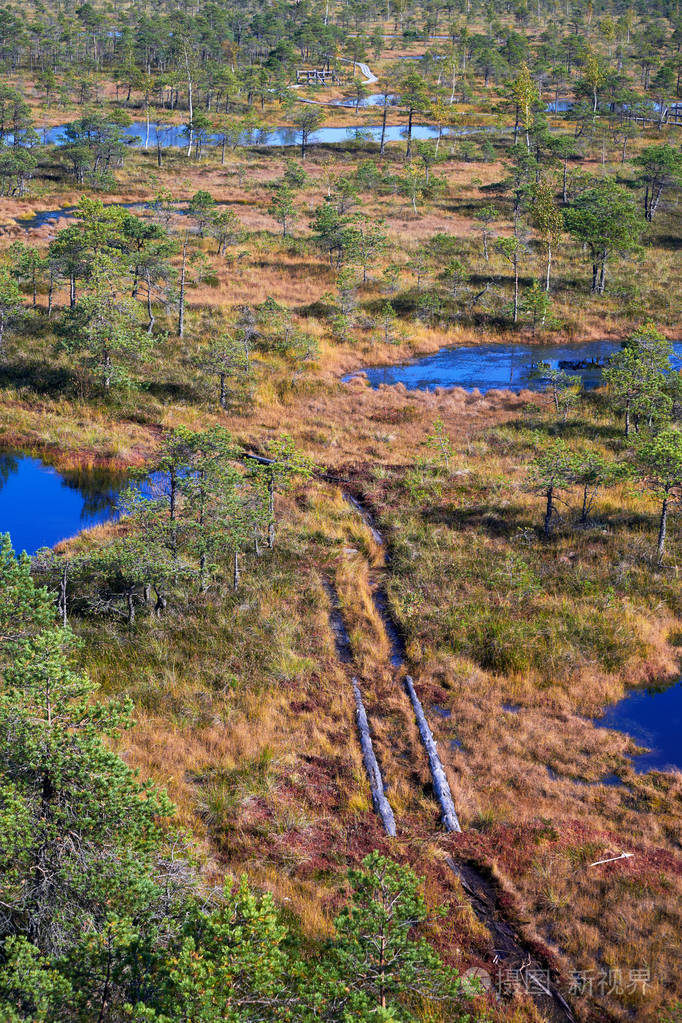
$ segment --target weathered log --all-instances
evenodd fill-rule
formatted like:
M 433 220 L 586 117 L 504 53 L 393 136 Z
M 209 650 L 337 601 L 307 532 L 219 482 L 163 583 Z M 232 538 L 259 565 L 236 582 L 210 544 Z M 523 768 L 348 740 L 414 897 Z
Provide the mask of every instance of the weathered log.
M 391 838 L 396 836 L 396 826 L 392 809 L 385 795 L 381 772 L 374 751 L 368 721 L 358 683 L 355 677 L 352 682 L 356 706 L 356 715 L 364 764 L 368 775 L 374 809 L 381 819 L 386 832 Z
M 275 463 L 275 459 L 265 457 L 252 452 L 243 452 L 242 457 L 256 462 L 260 464 L 267 465 L 272 465 Z
M 442 820 L 445 830 L 449 832 L 462 832 L 455 809 L 448 781 L 437 751 L 437 747 L 420 702 L 415 691 L 411 677 L 408 674 L 405 678 L 405 686 L 415 714 L 422 741 L 428 756 L 434 789 L 442 811 Z

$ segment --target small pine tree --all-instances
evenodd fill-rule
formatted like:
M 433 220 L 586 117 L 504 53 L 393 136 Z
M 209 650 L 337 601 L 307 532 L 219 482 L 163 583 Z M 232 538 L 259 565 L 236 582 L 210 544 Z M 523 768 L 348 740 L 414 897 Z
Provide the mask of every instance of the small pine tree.
M 468 993 L 457 974 L 443 964 L 438 954 L 419 932 L 431 915 L 420 889 L 423 882 L 409 867 L 404 867 L 375 851 L 363 860 L 362 868 L 350 871 L 351 898 L 348 907 L 335 919 L 336 938 L 330 963 L 339 979 L 352 982 L 348 1008 L 362 1018 L 373 1009 L 379 1019 L 411 1019 L 411 1014 L 404 1012 L 405 1001 L 416 996 L 426 1000 L 433 998 L 449 1002 L 452 1011 Z M 449 1019 L 458 1020 L 460 1014 L 456 1012 Z

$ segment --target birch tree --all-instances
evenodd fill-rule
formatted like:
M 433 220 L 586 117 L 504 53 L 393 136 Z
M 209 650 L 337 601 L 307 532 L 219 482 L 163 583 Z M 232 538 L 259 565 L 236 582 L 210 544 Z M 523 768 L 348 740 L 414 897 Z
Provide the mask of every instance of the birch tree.
M 550 284 L 553 250 L 560 238 L 563 228 L 563 216 L 555 204 L 553 190 L 550 184 L 545 181 L 542 181 L 535 186 L 532 200 L 531 213 L 534 225 L 545 246 L 546 262 L 545 278 L 544 283 L 546 292 L 550 291 Z
M 530 150 L 530 131 L 533 121 L 534 108 L 539 99 L 538 88 L 531 75 L 528 65 L 523 62 L 518 74 L 511 84 L 510 91 L 515 108 L 514 143 L 517 141 L 519 126 L 524 129 L 527 149 Z

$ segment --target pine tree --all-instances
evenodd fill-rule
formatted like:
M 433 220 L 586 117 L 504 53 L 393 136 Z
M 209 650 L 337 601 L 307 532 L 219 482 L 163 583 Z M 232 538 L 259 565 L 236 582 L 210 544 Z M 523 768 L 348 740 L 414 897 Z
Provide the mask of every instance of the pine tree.
M 456 973 L 445 966 L 436 952 L 419 932 L 431 915 L 420 889 L 423 881 L 409 869 L 374 851 L 363 860 L 361 869 L 348 871 L 351 890 L 350 903 L 335 920 L 336 936 L 328 967 L 336 968 L 336 976 L 349 987 L 344 1018 L 375 1014 L 378 1019 L 410 1020 L 414 1018 L 404 1003 L 415 998 L 444 1000 L 451 1006 L 447 1019 L 460 1020 L 459 1003 L 468 993 Z
M 575 473 L 575 461 L 573 453 L 561 439 L 556 439 L 540 447 L 529 468 L 529 483 L 532 489 L 540 491 L 545 499 L 545 512 L 543 524 L 544 538 L 549 538 L 553 528 L 553 520 L 556 509 L 557 494 L 573 484 Z
M 69 955 L 80 943 L 84 933 L 101 933 L 112 914 L 131 916 L 145 907 L 154 893 L 153 864 L 163 837 L 162 820 L 171 815 L 171 805 L 163 794 L 138 781 L 131 769 L 109 748 L 108 741 L 131 721 L 130 701 L 96 701 L 96 686 L 73 664 L 76 644 L 72 632 L 55 621 L 54 601 L 46 589 L 37 587 L 30 575 L 28 558 L 15 559 L 7 536 L 0 547 L 0 589 L 5 597 L 0 613 L 2 690 L 0 694 L 0 855 L 0 939 L 22 936 L 45 956 Z
M 631 335 L 617 352 L 612 355 L 603 375 L 612 407 L 624 415 L 625 436 L 629 438 L 632 423 L 638 431 L 641 419 L 653 421 L 666 418 L 671 409 L 671 400 L 665 389 L 666 375 L 670 368 L 671 344 L 657 329 L 653 324 L 646 324 Z

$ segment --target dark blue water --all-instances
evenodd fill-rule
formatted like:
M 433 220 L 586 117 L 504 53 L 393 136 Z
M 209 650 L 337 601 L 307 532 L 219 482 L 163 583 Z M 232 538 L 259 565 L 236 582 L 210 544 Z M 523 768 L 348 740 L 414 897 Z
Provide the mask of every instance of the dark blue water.
M 545 108 L 546 113 L 567 113 L 575 106 L 574 101 L 566 98 L 560 98 L 548 103 Z M 384 94 L 375 92 L 360 99 L 359 108 L 366 108 L 375 106 L 384 107 Z M 351 109 L 356 109 L 357 100 L 352 97 L 345 97 L 330 101 L 329 105 Z M 424 59 L 426 55 L 403 55 L 397 59 L 420 61 Z M 386 105 L 390 107 L 399 105 L 399 97 L 391 94 Z
M 381 125 L 351 125 L 338 127 L 323 127 L 310 134 L 308 144 L 330 144 L 347 142 L 359 138 L 380 142 L 382 129 Z M 266 129 L 246 133 L 241 140 L 243 145 L 274 147 L 292 147 L 300 144 L 300 133 L 290 127 Z M 160 126 L 159 139 L 162 148 L 187 146 L 188 140 L 186 129 L 182 125 Z M 132 145 L 139 146 L 143 143 L 147 134 L 146 122 L 134 122 L 124 130 Z M 66 144 L 65 124 L 42 130 L 45 143 L 59 146 Z M 414 124 L 412 131 L 413 140 L 438 138 L 439 129 L 434 125 Z M 385 137 L 386 142 L 406 139 L 407 128 L 401 125 L 387 125 Z M 482 130 L 478 127 L 443 131 L 443 135 L 459 136 Z M 157 124 L 150 124 L 149 146 L 154 149 L 157 145 L 156 132 Z M 218 137 L 211 137 L 208 144 L 218 144 Z
M 545 113 L 567 113 L 575 107 L 575 101 L 567 98 L 560 98 L 546 104 Z M 360 103 L 360 107 L 383 106 L 383 94 L 373 94 L 364 98 Z M 664 113 L 673 116 L 682 109 L 682 103 L 675 103 L 668 105 L 664 105 Z M 332 105 L 353 108 L 356 102 L 350 98 L 332 101 Z M 426 55 L 404 55 L 397 58 L 403 60 L 411 60 L 420 61 L 424 60 Z M 654 111 L 659 112 L 662 104 L 655 101 L 650 103 Z M 431 55 L 435 59 L 442 59 L 437 56 Z
M 80 471 L 62 474 L 33 457 L 0 453 L 0 533 L 9 532 L 16 552 L 24 550 L 32 555 L 42 546 L 53 546 L 61 540 L 71 537 L 84 528 L 111 520 L 117 513 L 117 488 L 123 484 L 122 477 L 114 478 L 109 473 Z
M 682 770 L 682 680 L 674 685 L 662 691 L 646 690 L 635 690 L 617 703 L 609 707 L 603 717 L 594 721 L 597 726 L 617 730 L 630 735 L 639 746 L 645 747 L 650 751 L 631 757 L 637 773 L 642 773 L 651 770 Z
M 546 362 L 553 368 L 560 368 L 581 381 L 586 391 L 598 387 L 601 382 L 602 367 L 610 356 L 619 346 L 617 342 L 605 341 L 589 342 L 570 342 L 552 345 L 536 345 L 497 343 L 446 348 L 417 361 L 385 367 L 372 367 L 363 371 L 374 389 L 383 384 L 403 384 L 409 389 L 461 388 L 485 392 L 492 389 L 507 389 L 516 391 L 524 389 L 543 390 L 547 381 L 535 375 L 537 363 Z M 671 362 L 674 369 L 682 368 L 682 342 L 674 346 L 675 354 Z M 348 374 L 343 381 L 351 379 L 358 374 Z

